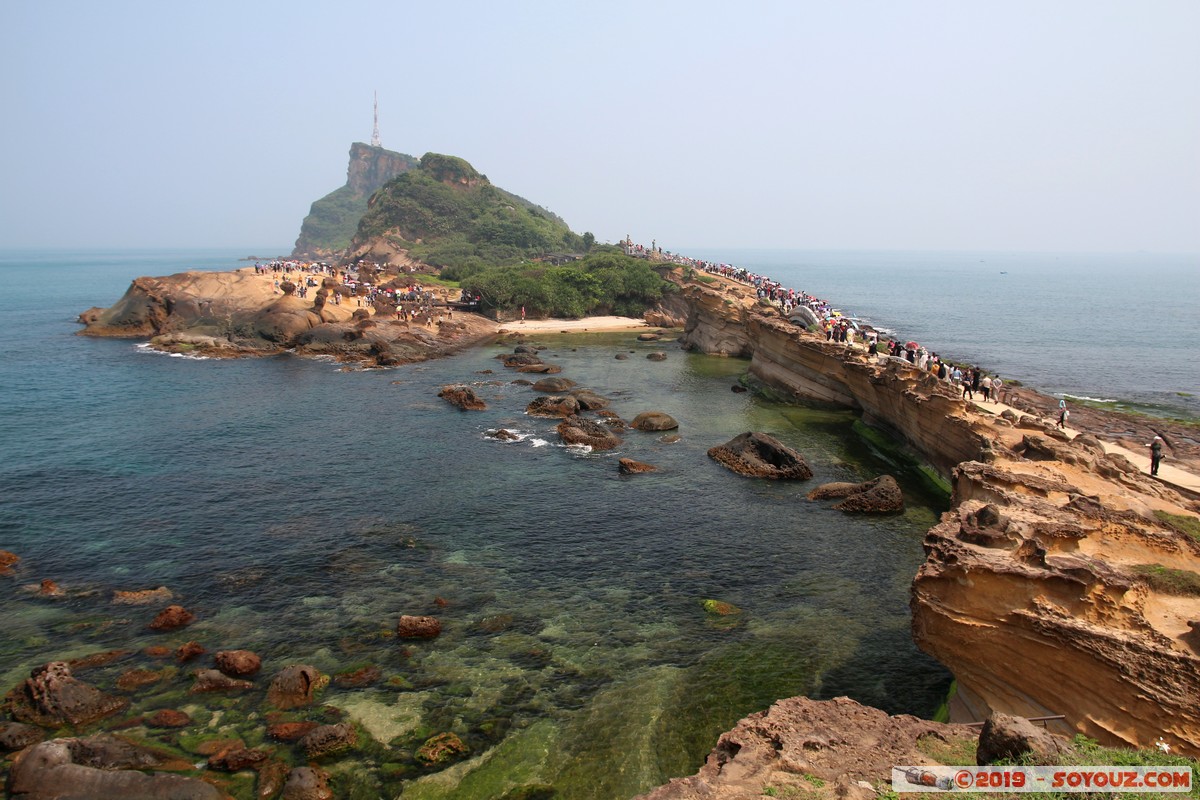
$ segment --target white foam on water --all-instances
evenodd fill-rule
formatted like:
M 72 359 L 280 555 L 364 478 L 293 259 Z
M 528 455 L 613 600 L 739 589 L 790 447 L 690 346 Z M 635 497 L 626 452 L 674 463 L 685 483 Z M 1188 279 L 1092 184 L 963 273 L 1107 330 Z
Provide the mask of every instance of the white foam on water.
M 1116 403 L 1120 401 L 1114 399 L 1097 398 L 1081 395 L 1075 395 L 1064 393 L 1061 397 L 1077 400 L 1102 403 Z
M 540 438 L 532 438 L 531 441 L 531 446 L 536 447 L 542 447 L 548 445 L 549 443 L 548 441 Z
M 140 353 L 161 355 L 174 358 L 178 358 L 190 360 L 220 360 L 212 357 L 182 353 L 178 353 L 165 351 L 154 348 L 150 343 L 142 343 L 134 345 L 136 351 Z

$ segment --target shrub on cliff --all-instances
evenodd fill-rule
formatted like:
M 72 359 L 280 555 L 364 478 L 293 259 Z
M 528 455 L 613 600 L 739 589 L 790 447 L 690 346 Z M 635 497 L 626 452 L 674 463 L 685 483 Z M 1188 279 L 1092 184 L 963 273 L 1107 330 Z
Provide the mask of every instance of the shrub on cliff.
M 432 265 L 459 271 L 477 269 L 479 264 L 505 264 L 554 252 L 581 252 L 584 248 L 584 238 L 572 232 L 561 218 L 525 199 L 496 187 L 464 160 L 451 156 L 427 153 L 418 166 L 385 185 L 370 199 L 369 208 L 360 220 L 354 245 L 385 235 L 409 251 L 413 257 Z

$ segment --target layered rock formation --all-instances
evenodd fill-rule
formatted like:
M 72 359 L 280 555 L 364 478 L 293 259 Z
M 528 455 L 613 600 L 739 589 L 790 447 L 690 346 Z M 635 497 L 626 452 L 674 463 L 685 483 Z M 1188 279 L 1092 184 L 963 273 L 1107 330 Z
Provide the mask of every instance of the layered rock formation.
M 863 422 L 897 435 L 938 471 L 954 480 L 953 508 L 927 536 L 927 560 L 914 581 L 912 604 L 914 639 L 956 674 L 959 692 L 952 709 L 959 718 L 981 720 L 994 711 L 1031 716 L 1064 715 L 1061 732 L 1080 731 L 1105 743 L 1149 747 L 1161 738 L 1175 752 L 1200 753 L 1200 541 L 1163 523 L 1173 514 L 1194 518 L 1200 506 L 1146 475 L 1095 437 L 1071 438 L 1030 417 L 1007 411 L 1003 418 L 960 399 L 949 385 L 898 360 L 869 358 L 864 352 L 808 333 L 759 305 L 747 288 L 723 281 L 699 283 L 678 278 L 690 308 L 683 345 L 704 352 L 748 357 L 750 378 L 788 398 L 860 410 Z

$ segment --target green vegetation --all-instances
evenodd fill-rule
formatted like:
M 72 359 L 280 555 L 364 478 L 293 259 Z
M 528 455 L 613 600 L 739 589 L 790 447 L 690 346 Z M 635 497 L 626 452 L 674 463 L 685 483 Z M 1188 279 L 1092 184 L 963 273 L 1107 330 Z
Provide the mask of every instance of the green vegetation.
M 412 257 L 439 268 L 448 280 L 461 280 L 490 266 L 511 264 L 552 253 L 576 253 L 586 250 L 586 238 L 573 233 L 562 219 L 543 208 L 494 186 L 464 159 L 428 152 L 416 167 L 388 183 L 371 198 L 370 206 L 359 221 L 355 242 L 383 235 L 408 251 Z
M 1158 564 L 1140 564 L 1133 567 L 1134 572 L 1143 578 L 1149 586 L 1157 591 L 1168 594 L 1184 596 L 1200 596 L 1200 574 L 1191 571 L 1175 569 Z
M 1174 514 L 1156 509 L 1154 513 L 1157 518 L 1162 522 L 1181 533 L 1188 535 L 1200 542 L 1200 517 Z
M 363 214 L 367 211 L 368 199 L 355 193 L 349 186 L 344 185 L 312 204 L 308 216 L 304 219 L 297 248 L 306 251 L 318 249 L 341 250 L 349 245 Z
M 482 268 L 462 278 L 461 285 L 468 293 L 481 295 L 484 310 L 511 312 L 523 306 L 530 317 L 547 316 L 573 318 L 599 314 L 638 316 L 659 300 L 670 287 L 645 261 L 608 253 L 594 253 L 570 264 L 559 266 L 529 263 Z

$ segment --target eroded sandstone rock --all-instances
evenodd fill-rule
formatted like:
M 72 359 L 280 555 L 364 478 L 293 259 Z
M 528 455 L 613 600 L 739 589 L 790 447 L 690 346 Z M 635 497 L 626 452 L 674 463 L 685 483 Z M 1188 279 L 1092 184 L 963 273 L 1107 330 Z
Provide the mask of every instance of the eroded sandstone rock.
M 51 662 L 34 670 L 30 677 L 9 692 L 4 699 L 3 708 L 15 720 L 49 728 L 56 728 L 66 725 L 79 726 L 86 725 L 124 710 L 128 705 L 129 700 L 107 694 L 73 677 L 66 662 Z
M 256 674 L 261 668 L 261 658 L 256 654 L 247 650 L 233 650 L 229 651 L 218 651 L 214 656 L 215 666 L 222 672 L 233 677 L 246 677 Z
M 284 710 L 311 705 L 313 701 L 315 691 L 324 684 L 321 673 L 310 665 L 298 664 L 285 667 L 273 677 L 268 690 L 268 702 L 280 710 Z
M 161 632 L 167 632 L 177 630 L 190 624 L 195 618 L 194 614 L 179 605 L 171 605 L 161 611 L 149 625 L 149 629 Z
M 483 410 L 487 408 L 485 401 L 478 397 L 471 387 L 462 384 L 443 386 L 437 395 L 461 410 Z
M 411 639 L 425 639 L 436 638 L 441 632 L 441 623 L 436 617 L 426 616 L 402 615 L 399 619 L 397 625 L 397 637 Z
M 626 458 L 621 458 L 618 462 L 618 469 L 620 474 L 629 475 L 638 474 L 657 471 L 658 468 L 652 465 Z
M 800 454 L 768 434 L 757 432 L 748 432 L 739 435 L 725 444 L 708 449 L 708 456 L 732 471 L 745 476 L 773 479 L 807 480 L 813 476 L 812 470 Z
M 630 427 L 643 431 L 664 431 L 677 429 L 679 424 L 671 415 L 658 411 L 641 412 L 631 420 Z
M 585 445 L 596 451 L 604 451 L 613 449 L 621 444 L 622 440 L 608 427 L 594 421 L 575 416 L 566 419 L 557 426 L 556 430 L 564 443 L 570 445 Z
M 579 411 L 579 403 L 577 399 L 571 396 L 557 395 L 545 395 L 534 399 L 527 405 L 526 413 L 531 416 L 558 418 L 570 417 Z

